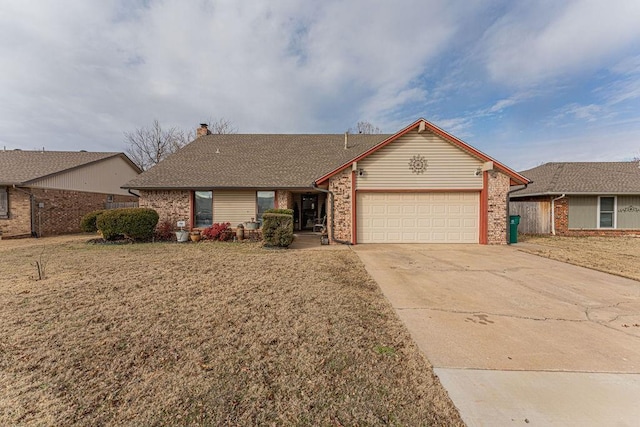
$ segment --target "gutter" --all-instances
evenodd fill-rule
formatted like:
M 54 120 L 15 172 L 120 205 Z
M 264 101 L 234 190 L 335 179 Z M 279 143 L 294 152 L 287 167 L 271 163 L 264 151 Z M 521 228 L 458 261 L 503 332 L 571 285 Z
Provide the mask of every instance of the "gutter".
M 551 225 L 552 235 L 556 236 L 555 223 L 555 201 L 559 200 L 565 197 L 566 197 L 566 193 L 563 193 L 562 195 L 558 197 L 551 200 Z
M 329 190 L 323 189 L 317 186 L 316 182 L 312 182 L 312 187 L 313 189 L 324 193 L 330 195 L 331 207 L 331 221 L 329 225 L 329 235 L 330 241 L 334 241 L 341 244 L 348 245 L 352 245 L 352 243 L 347 241 L 336 239 L 334 235 L 334 221 L 335 217 L 334 210 L 334 193 Z

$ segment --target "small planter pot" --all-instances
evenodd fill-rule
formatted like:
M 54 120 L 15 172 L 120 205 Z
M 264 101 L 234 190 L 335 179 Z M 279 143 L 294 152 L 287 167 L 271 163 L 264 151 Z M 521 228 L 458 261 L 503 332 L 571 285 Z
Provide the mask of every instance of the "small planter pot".
M 201 240 L 201 236 L 200 232 L 191 232 L 189 235 L 191 241 L 196 242 L 200 241 Z
M 175 232 L 177 240 L 177 242 L 181 243 L 186 242 L 189 240 L 189 232 L 184 230 L 180 230 Z

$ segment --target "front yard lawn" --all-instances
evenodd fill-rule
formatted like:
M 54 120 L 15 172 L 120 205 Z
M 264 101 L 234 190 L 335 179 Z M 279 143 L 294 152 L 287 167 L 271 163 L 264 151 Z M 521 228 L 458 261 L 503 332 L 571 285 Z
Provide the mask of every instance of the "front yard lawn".
M 638 280 L 640 280 L 640 238 L 634 237 L 573 237 L 551 236 L 524 236 L 520 235 L 519 240 L 530 245 L 517 245 L 517 249 L 569 263 Z
M 90 245 L 78 240 L 69 242 L 42 239 L 31 245 L 0 240 L 0 425 L 336 425 L 463 425 L 457 410 L 376 285 L 351 251 L 268 251 L 251 244 L 212 243 L 182 244 Z M 34 262 L 42 258 L 46 262 L 46 280 L 36 281 Z

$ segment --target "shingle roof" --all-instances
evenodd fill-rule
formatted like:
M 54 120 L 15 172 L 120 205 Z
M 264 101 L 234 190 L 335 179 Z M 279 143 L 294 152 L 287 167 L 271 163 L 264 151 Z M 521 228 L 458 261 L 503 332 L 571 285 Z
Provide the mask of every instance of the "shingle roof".
M 368 150 L 391 135 L 381 134 L 368 135 L 362 134 L 348 134 L 348 149 L 344 148 L 344 134 L 308 134 L 304 135 L 284 134 L 215 134 L 200 137 L 157 165 L 151 168 L 123 186 L 125 188 L 148 189 L 249 188 L 305 188 L 311 186 L 315 180 Z
M 10 151 L 0 151 L 0 185 L 22 185 L 34 180 L 75 168 L 91 163 L 116 156 L 125 156 L 121 153 L 109 152 L 80 152 L 58 151 L 33 151 L 14 150 Z
M 524 189 L 511 193 L 512 198 L 536 195 L 573 194 L 640 194 L 640 168 L 638 162 L 565 162 L 561 163 L 548 163 L 519 173 L 534 181 Z

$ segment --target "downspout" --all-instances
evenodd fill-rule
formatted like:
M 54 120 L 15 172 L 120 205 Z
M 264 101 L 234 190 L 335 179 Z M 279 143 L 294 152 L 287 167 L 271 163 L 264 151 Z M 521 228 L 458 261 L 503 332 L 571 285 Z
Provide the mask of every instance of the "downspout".
M 351 245 L 351 242 L 337 239 L 334 236 L 334 222 L 335 216 L 334 211 L 335 213 L 334 200 L 334 193 L 329 190 L 326 190 L 319 187 L 317 185 L 314 181 L 311 186 L 316 190 L 324 193 L 329 195 L 331 204 L 331 221 L 329 225 L 329 234 L 330 240 L 334 241 L 341 244 L 347 245 Z
M 129 194 L 130 194 L 138 198 L 142 197 L 139 194 L 133 193 L 131 189 L 129 189 L 131 188 L 127 189 Z
M 551 200 L 551 225 L 552 235 L 556 236 L 555 223 L 555 201 L 559 200 L 565 197 L 566 195 L 567 194 L 562 194 L 562 195 L 558 197 Z

